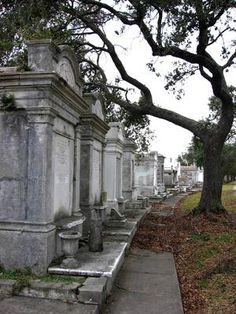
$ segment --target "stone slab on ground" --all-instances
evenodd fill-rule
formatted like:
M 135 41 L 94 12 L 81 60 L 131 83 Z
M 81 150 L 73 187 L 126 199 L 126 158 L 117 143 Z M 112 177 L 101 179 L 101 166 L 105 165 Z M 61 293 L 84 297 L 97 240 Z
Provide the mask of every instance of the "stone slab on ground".
M 173 256 L 171 253 L 159 253 L 159 254 L 145 250 L 135 249 L 130 252 L 114 284 L 114 288 L 111 296 L 108 300 L 108 306 L 104 309 L 103 314 L 171 314 L 183 314 L 182 304 L 177 276 Z
M 98 314 L 98 306 L 94 305 L 87 305 L 75 303 L 67 303 L 55 300 L 40 299 L 36 298 L 18 297 L 10 297 L 12 298 L 7 298 L 0 301 L 0 314 L 56 314 L 54 313 L 61 314 Z
M 84 276 L 99 277 L 101 276 L 112 277 L 117 270 L 118 265 L 123 263 L 127 243 L 123 242 L 118 243 L 114 242 L 104 242 L 104 248 L 102 252 L 89 252 L 88 247 L 84 247 L 80 249 L 76 257 L 79 263 L 79 266 L 75 268 L 64 268 L 60 265 L 56 266 L 52 266 L 48 268 L 48 272 L 52 274 L 75 275 Z

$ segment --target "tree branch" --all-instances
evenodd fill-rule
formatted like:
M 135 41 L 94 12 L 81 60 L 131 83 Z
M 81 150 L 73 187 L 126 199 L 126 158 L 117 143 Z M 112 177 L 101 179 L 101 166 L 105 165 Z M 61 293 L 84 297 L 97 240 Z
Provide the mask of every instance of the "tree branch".
M 203 67 L 201 66 L 199 66 L 199 69 L 201 74 L 204 78 L 210 82 L 212 82 L 212 77 L 211 77 L 205 72 Z
M 132 25 L 136 24 L 136 20 L 135 19 L 131 20 L 127 18 L 128 14 L 127 13 L 118 11 L 113 8 L 107 4 L 101 2 L 89 0 L 81 0 L 82 3 L 88 4 L 95 5 L 99 7 L 107 10 L 111 13 L 113 14 L 120 19 L 123 23 L 128 25 Z
M 233 62 L 236 56 L 236 50 L 230 57 L 226 63 L 224 63 L 226 64 L 222 66 L 222 69 L 226 69 L 226 68 L 231 66 L 231 65 L 235 63 Z
M 128 74 L 124 66 L 118 56 L 115 50 L 114 46 L 108 39 L 104 33 L 93 23 L 92 23 L 83 17 L 80 17 L 81 20 L 98 35 L 107 47 L 108 51 L 122 78 L 123 79 L 143 92 L 147 102 L 147 105 L 152 105 L 153 103 L 152 96 L 150 90 L 143 84 L 134 78 L 129 75 Z
M 88 46 L 94 49 L 95 50 L 102 51 L 107 53 L 109 52 L 108 49 L 107 49 L 103 47 L 96 46 L 89 42 L 83 42 L 79 45 L 82 46 Z
M 218 39 L 218 38 L 222 36 L 224 32 L 230 29 L 228 26 L 227 28 L 226 28 L 222 31 L 209 43 L 208 44 L 207 46 L 209 47 L 211 45 L 215 43 Z
M 157 42 L 159 46 L 162 46 L 162 23 L 163 13 L 161 9 L 159 8 L 157 8 L 158 14 L 159 14 L 158 18 L 157 27 Z
M 141 106 L 131 102 L 126 98 L 126 101 L 110 92 L 109 88 L 113 88 L 118 89 L 118 87 L 111 85 L 107 84 L 107 79 L 105 74 L 103 70 L 99 65 L 95 64 L 90 60 L 83 59 L 83 61 L 87 62 L 99 71 L 102 77 L 102 79 L 98 82 L 94 82 L 95 85 L 101 89 L 104 93 L 106 98 L 132 113 L 136 114 L 145 115 L 151 115 L 156 117 L 162 119 L 166 120 L 181 127 L 185 128 L 194 133 L 197 137 L 204 138 L 200 128 L 199 123 L 192 119 L 183 116 L 170 110 L 155 106 L 152 103 L 152 106 L 147 106 L 145 102 L 143 106 Z M 125 92 L 125 90 L 119 89 Z

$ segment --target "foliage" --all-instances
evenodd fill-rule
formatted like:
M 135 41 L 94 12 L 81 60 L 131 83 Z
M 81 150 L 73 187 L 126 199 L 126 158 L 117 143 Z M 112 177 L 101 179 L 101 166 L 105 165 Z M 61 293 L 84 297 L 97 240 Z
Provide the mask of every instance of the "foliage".
M 1 98 L 1 101 L 3 105 L 2 106 L 3 109 L 6 110 L 11 110 L 15 108 L 15 100 L 14 95 L 10 94 L 8 94 L 4 93 Z
M 235 143 L 225 144 L 223 152 L 223 167 L 224 175 L 228 177 L 230 181 L 231 179 L 235 180 L 236 176 L 236 141 Z
M 187 151 L 179 156 L 178 157 L 178 161 L 183 166 L 196 164 L 198 167 L 202 167 L 203 165 L 203 144 L 199 138 L 195 137 L 193 137 L 190 144 L 189 145 Z

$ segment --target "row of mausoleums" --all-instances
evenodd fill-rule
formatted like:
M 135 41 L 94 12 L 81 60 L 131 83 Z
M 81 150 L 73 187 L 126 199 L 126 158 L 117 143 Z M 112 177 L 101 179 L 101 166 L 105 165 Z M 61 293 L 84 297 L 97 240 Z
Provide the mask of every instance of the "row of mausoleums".
M 99 95 L 83 94 L 83 83 L 77 63 L 71 50 L 65 46 L 56 46 L 49 40 L 28 42 L 28 64 L 30 71 L 18 72 L 16 68 L 0 68 L 0 90 L 1 96 L 0 115 L 0 264 L 6 269 L 30 267 L 34 273 L 45 273 L 51 261 L 62 254 L 60 232 L 76 228 L 86 237 L 91 225 L 91 214 L 96 207 L 103 208 L 103 219 L 109 216 L 112 209 L 122 211 L 128 202 L 137 200 L 138 196 L 154 195 L 165 192 L 164 179 L 164 157 L 154 152 L 137 159 L 135 154 L 136 146 L 132 141 L 124 137 L 122 125 L 116 122 L 107 124 L 104 118 L 104 103 Z

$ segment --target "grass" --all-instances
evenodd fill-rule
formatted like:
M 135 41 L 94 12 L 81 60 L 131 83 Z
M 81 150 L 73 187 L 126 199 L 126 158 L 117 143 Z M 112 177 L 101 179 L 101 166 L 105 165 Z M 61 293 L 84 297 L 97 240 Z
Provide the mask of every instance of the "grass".
M 223 205 L 225 206 L 226 210 L 231 211 L 232 213 L 232 211 L 236 212 L 236 190 L 234 190 L 235 185 L 236 187 L 236 182 L 232 182 L 232 183 L 225 184 L 223 185 L 222 198 Z M 194 207 L 196 207 L 200 199 L 201 193 L 202 192 L 197 192 L 195 193 L 194 193 L 185 198 L 181 204 L 181 208 L 183 209 L 187 212 L 191 211 Z
M 85 277 L 79 276 L 71 276 L 55 275 L 51 275 L 37 276 L 32 274 L 28 269 L 22 270 L 15 270 L 7 271 L 0 267 L 0 279 L 7 279 L 16 280 L 18 286 L 25 287 L 25 286 L 29 286 L 30 282 L 34 280 L 39 280 L 44 282 L 53 283 L 61 283 L 68 284 L 76 282 L 77 283 L 81 283 L 81 284 L 85 281 Z

